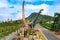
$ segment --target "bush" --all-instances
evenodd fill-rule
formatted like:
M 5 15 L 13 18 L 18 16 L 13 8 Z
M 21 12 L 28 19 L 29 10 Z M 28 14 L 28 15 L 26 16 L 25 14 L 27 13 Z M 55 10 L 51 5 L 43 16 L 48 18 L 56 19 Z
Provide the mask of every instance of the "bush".
M 53 23 L 51 28 L 52 28 L 53 31 L 59 31 L 60 29 L 60 23 Z
M 29 31 L 29 35 L 33 35 L 33 30 L 32 27 Z
M 48 29 L 51 29 L 51 24 L 43 23 L 42 22 L 41 26 Z
M 16 40 L 16 38 L 11 39 L 14 40 Z

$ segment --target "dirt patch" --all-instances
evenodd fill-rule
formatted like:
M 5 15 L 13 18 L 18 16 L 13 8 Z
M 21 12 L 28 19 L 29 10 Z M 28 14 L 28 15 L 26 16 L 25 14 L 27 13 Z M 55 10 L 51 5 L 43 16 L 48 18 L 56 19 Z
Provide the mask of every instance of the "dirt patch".
M 53 31 L 49 31 L 57 37 L 60 38 L 60 32 Z

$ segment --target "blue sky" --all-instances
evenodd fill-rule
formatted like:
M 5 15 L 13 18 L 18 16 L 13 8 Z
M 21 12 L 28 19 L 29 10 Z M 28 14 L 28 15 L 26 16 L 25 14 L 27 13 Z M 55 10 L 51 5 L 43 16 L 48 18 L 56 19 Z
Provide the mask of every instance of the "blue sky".
M 47 15 L 54 16 L 55 11 L 56 12 L 60 12 L 60 0 L 25 0 L 25 17 L 27 17 L 33 12 L 39 12 L 40 9 L 44 9 L 44 11 L 40 14 L 44 15 Z M 22 0 L 0 0 L 0 21 L 7 21 L 7 20 L 12 18 L 13 20 L 17 20 L 23 18 L 21 17 L 22 11 Z

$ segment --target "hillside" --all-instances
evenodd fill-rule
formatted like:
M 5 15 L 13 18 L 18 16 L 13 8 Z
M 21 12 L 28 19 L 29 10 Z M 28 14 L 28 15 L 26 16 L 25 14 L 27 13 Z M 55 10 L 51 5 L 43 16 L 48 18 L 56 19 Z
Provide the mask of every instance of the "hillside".
M 54 20 L 54 17 L 46 15 L 41 15 L 40 13 L 39 20 L 44 21 L 50 21 Z M 31 22 L 33 20 L 38 13 L 34 12 L 35 13 L 30 13 L 32 14 L 28 17 L 26 18 L 29 19 Z

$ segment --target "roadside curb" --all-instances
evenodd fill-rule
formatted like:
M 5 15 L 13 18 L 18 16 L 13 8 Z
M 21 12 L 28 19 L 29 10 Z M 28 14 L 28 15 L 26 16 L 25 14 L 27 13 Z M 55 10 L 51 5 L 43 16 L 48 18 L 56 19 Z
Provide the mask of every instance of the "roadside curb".
M 41 30 L 40 31 L 44 37 L 46 39 L 44 40 L 48 40 L 46 36 L 45 36 Z
M 40 25 L 38 24 L 36 24 L 35 28 L 39 30 L 39 33 L 40 31 L 42 35 L 44 38 L 44 40 L 49 40 L 47 38 L 43 33 L 40 28 Z
M 45 40 L 49 40 L 48 39 L 43 33 L 40 29 L 39 29 L 43 36 L 44 36 Z M 39 23 L 38 25 L 40 26 Z M 40 28 L 40 27 L 39 26 L 39 28 Z

